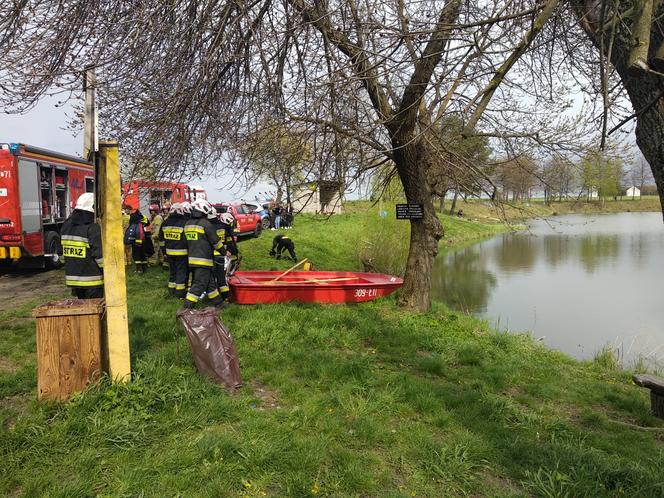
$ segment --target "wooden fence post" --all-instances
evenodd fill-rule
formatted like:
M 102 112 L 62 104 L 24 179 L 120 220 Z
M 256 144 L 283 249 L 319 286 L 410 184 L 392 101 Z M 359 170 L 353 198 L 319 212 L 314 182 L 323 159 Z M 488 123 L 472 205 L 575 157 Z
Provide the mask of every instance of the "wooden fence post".
M 130 358 L 125 271 L 125 262 L 122 227 L 121 190 L 118 145 L 117 141 L 99 141 L 99 184 L 101 203 L 101 220 L 104 273 L 104 287 L 106 306 L 105 334 L 104 335 L 108 361 L 109 374 L 114 381 L 125 382 L 130 380 Z

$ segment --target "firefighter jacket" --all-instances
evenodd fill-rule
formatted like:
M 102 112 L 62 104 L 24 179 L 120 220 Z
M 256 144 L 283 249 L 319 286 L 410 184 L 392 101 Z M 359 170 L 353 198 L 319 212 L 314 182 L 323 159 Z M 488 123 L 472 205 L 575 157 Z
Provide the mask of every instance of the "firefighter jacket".
M 222 223 L 223 231 L 224 236 L 220 235 L 220 237 L 223 237 L 225 247 L 228 252 L 230 252 L 233 258 L 237 257 L 238 251 L 236 240 L 235 231 L 233 226 Z
M 65 275 L 66 285 L 74 287 L 95 287 L 103 285 L 103 264 L 100 226 L 94 221 L 94 214 L 86 211 L 74 210 L 71 216 L 66 220 L 61 229 L 61 242 L 65 264 Z
M 165 251 L 168 256 L 187 256 L 187 241 L 184 234 L 184 228 L 186 221 L 185 216 L 175 213 L 171 213 L 162 225 L 159 235 L 160 244 L 163 243 L 165 247 Z
M 192 209 L 191 218 L 185 223 L 184 232 L 187 241 L 188 257 L 188 265 L 194 267 L 208 267 L 212 268 L 214 265 L 214 250 L 219 250 L 223 245 L 223 240 L 218 237 L 214 228 L 210 222 L 203 213 Z
M 152 232 L 151 236 L 155 244 L 155 245 L 159 245 L 159 237 L 161 226 L 163 225 L 164 221 L 163 217 L 159 214 L 156 214 L 152 219 L 150 223 Z

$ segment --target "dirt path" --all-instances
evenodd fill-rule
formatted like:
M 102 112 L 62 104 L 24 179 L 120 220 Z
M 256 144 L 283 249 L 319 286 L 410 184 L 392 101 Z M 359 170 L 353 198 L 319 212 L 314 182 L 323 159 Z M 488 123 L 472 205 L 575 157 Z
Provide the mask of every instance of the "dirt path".
M 64 283 L 64 274 L 61 269 L 60 271 L 29 271 L 5 273 L 0 274 L 0 312 L 4 312 L 30 301 L 38 301 L 41 299 L 45 300 L 60 296 L 66 297 L 70 294 Z

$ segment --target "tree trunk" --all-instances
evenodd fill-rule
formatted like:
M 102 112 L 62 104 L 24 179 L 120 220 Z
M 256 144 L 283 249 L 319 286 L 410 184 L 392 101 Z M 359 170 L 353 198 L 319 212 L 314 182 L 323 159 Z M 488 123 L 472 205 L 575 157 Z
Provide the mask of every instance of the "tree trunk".
M 440 196 L 439 203 L 439 211 L 440 213 L 444 213 L 445 205 L 445 197 L 446 193 L 442 193 L 444 194 Z
M 399 305 L 416 311 L 425 312 L 430 308 L 431 298 L 431 276 L 433 263 L 438 252 L 438 243 L 443 235 L 443 228 L 436 214 L 433 202 L 433 195 L 427 179 L 427 165 L 426 148 L 418 141 L 412 142 L 408 137 L 401 140 L 393 137 L 394 153 L 394 161 L 402 183 L 407 202 L 423 204 L 424 208 L 424 217 L 420 220 L 411 220 L 410 231 L 410 245 L 403 285 L 399 299 Z
M 454 215 L 454 210 L 456 209 L 456 205 L 458 197 L 458 191 L 455 190 L 454 195 L 450 209 L 449 213 L 450 215 Z
M 626 28 L 620 28 L 617 33 L 611 54 L 611 62 L 615 67 L 628 94 L 634 110 L 638 114 L 636 120 L 636 142 L 651 168 L 656 183 L 661 205 L 664 206 L 664 129 L 664 104 L 661 81 L 659 76 L 644 72 L 634 75 L 631 71 L 629 65 L 629 58 L 632 47 L 631 42 L 631 33 Z M 572 4 L 582 27 L 599 50 L 600 44 L 600 31 L 594 2 L 581 0 L 573 0 Z M 653 28 L 650 32 L 649 46 L 660 47 L 664 41 L 664 36 L 660 30 Z M 659 2 L 654 17 L 659 17 L 663 14 L 664 4 Z

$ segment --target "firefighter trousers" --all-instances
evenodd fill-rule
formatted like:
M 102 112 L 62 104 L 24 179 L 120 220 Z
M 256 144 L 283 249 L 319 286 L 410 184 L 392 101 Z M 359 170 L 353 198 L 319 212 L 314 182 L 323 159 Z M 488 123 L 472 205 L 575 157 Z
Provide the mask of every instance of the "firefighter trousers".
M 147 270 L 147 264 L 148 264 L 144 246 L 139 244 L 132 244 L 132 258 L 136 266 L 136 271 L 143 273 Z
M 226 299 L 228 297 L 230 289 L 229 289 L 226 278 L 225 259 L 224 257 L 215 257 L 214 262 L 215 260 L 214 274 L 216 281 L 216 285 L 221 295 L 222 299 Z
M 187 256 L 168 256 L 169 262 L 169 275 L 168 288 L 173 295 L 177 297 L 184 298 L 186 294 L 186 288 L 188 277 L 189 268 L 188 267 L 188 260 Z
M 216 286 L 216 280 L 213 271 L 213 267 L 193 267 L 189 269 L 192 274 L 192 283 L 186 295 L 184 303 L 184 308 L 193 308 L 203 294 L 206 293 L 208 298 L 211 300 L 213 305 L 219 305 L 222 301 L 219 290 Z
M 104 290 L 103 286 L 96 286 L 94 287 L 71 287 L 72 295 L 80 299 L 85 299 L 104 298 Z

